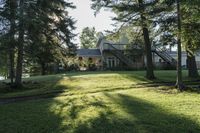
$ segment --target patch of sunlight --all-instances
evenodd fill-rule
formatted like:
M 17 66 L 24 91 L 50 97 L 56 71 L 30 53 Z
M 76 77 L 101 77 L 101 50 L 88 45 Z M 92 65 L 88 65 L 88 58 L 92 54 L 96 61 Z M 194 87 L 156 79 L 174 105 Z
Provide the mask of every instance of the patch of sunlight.
M 104 119 L 111 121 L 113 121 L 113 118 L 120 120 L 125 120 L 132 121 L 132 122 L 137 120 L 136 118 L 125 110 L 114 101 L 110 101 L 108 97 L 103 94 L 98 94 L 94 95 L 85 95 L 73 97 L 60 97 L 54 98 L 54 102 L 51 106 L 49 110 L 55 114 L 56 115 L 62 118 L 62 125 L 65 126 L 69 124 L 69 121 L 73 121 L 75 125 L 73 125 L 78 127 L 80 123 L 86 123 L 90 124 L 93 120 Z
M 75 78 L 79 78 L 82 77 L 80 78 L 89 77 L 114 77 L 119 75 L 120 74 L 112 73 L 104 73 L 98 74 L 99 73 L 95 74 L 90 74 L 86 75 L 88 74 L 84 75 L 77 75 L 71 76 Z
M 64 77 L 60 80 L 57 82 L 56 86 L 61 87 L 68 89 L 72 93 L 82 94 L 83 93 L 95 93 L 97 92 L 121 90 L 128 89 L 132 88 L 133 85 L 137 83 L 118 74 L 115 74 L 115 76 L 98 76 L 100 77 L 96 76 L 93 78 L 87 75 L 76 77 Z
M 134 90 L 134 89 L 132 90 L 127 90 L 119 92 L 117 92 L 120 96 L 121 94 L 137 98 L 143 100 L 147 103 L 154 105 L 160 108 L 165 110 L 166 113 L 170 113 L 178 115 L 183 116 L 190 120 L 197 121 L 199 124 L 200 122 L 200 113 L 195 112 L 198 110 L 200 110 L 200 99 L 199 94 L 194 94 L 186 92 L 182 93 L 168 93 L 170 94 L 163 93 L 149 89 L 140 89 Z M 189 110 L 191 111 L 188 111 Z

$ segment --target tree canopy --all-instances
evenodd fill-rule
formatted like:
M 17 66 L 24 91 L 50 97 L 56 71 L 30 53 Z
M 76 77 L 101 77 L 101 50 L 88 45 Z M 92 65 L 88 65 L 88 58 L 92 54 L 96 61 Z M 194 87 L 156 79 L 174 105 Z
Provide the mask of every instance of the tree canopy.
M 76 46 L 72 41 L 75 35 L 73 33 L 75 21 L 70 15 L 68 11 L 70 8 L 72 9 L 76 7 L 70 2 L 66 0 L 10 0 L 2 0 L 1 3 L 1 8 L 0 12 L 1 24 L 2 25 L 0 35 L 1 43 L 1 47 L 3 47 L 5 52 L 8 53 L 8 62 L 9 63 L 5 62 L 9 69 L 9 74 L 12 83 L 15 76 L 15 81 L 16 85 L 21 84 L 22 74 L 24 69 L 24 63 L 28 61 L 38 63 L 43 70 L 47 64 L 57 62 L 63 62 L 67 57 L 75 54 Z
M 80 36 L 81 48 L 89 49 L 90 48 L 95 48 L 97 43 L 97 33 L 94 27 L 90 28 L 89 27 L 85 27 L 82 31 Z

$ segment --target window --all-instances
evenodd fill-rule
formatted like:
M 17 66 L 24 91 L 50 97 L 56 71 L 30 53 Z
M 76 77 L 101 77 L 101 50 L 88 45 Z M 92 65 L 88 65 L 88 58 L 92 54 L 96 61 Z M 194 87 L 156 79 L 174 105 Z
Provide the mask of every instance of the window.
M 114 57 L 108 57 L 107 60 L 107 67 L 110 68 L 116 67 L 117 63 L 116 58 Z

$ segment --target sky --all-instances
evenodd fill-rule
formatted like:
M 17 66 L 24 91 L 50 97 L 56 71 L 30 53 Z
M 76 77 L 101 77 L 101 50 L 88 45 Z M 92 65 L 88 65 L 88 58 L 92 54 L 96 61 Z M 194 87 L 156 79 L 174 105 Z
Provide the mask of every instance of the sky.
M 96 15 L 96 18 L 94 14 L 95 11 L 91 9 L 91 0 L 71 0 L 74 4 L 76 7 L 77 8 L 69 11 L 69 12 L 72 17 L 77 21 L 76 25 L 75 25 L 77 28 L 75 32 L 75 33 L 79 33 L 79 34 L 76 38 L 76 43 L 80 43 L 79 36 L 81 32 L 83 28 L 88 27 L 95 27 L 96 31 L 99 32 L 104 32 L 106 30 L 112 30 L 113 28 L 111 24 L 115 23 L 111 20 L 112 15 L 113 17 L 114 15 L 115 14 L 108 11 L 101 10 L 101 12 Z

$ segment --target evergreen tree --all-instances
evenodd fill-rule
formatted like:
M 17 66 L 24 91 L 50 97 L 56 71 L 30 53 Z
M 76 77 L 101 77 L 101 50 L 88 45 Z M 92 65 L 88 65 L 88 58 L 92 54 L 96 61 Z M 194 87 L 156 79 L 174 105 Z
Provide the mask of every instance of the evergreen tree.
M 8 53 L 8 57 L 9 63 L 8 62 L 9 73 L 9 77 L 11 80 L 11 84 L 13 87 L 14 79 L 14 75 L 15 77 L 14 70 L 14 59 L 16 43 L 15 35 L 16 33 L 16 19 L 17 1 L 15 0 L 4 0 L 0 2 L 2 7 L 0 11 L 1 23 L 1 41 L 1 45 L 3 45 L 5 52 Z
M 72 43 L 72 40 L 75 35 L 73 33 L 75 21 L 70 17 L 67 10 L 70 8 L 75 8 L 72 3 L 65 0 L 11 0 L 5 0 L 1 3 L 2 7 L 0 11 L 1 22 L 4 26 L 1 31 L 0 39 L 1 43 L 1 47 L 4 47 L 4 51 L 7 51 L 9 54 L 9 65 L 11 82 L 13 85 L 14 79 L 14 68 L 16 65 L 16 75 L 15 86 L 22 86 L 22 74 L 23 68 L 24 56 L 34 59 L 37 57 L 42 60 L 40 64 L 48 62 L 58 60 L 60 61 L 66 59 L 67 56 L 74 54 L 76 49 L 76 45 Z M 14 62 L 15 57 L 17 62 Z M 47 57 L 52 59 L 48 60 Z M 35 55 L 41 55 L 39 57 Z
M 41 74 L 44 75 L 46 71 L 48 63 L 59 62 L 63 62 L 66 58 L 66 57 L 75 53 L 76 46 L 72 43 L 72 39 L 75 35 L 71 32 L 75 29 L 74 24 L 75 23 L 73 19 L 68 15 L 67 8 L 74 8 L 74 6 L 70 3 L 65 3 L 67 2 L 61 0 L 59 1 L 52 1 L 52 3 L 44 0 L 42 1 L 38 1 L 36 5 L 32 5 L 32 8 L 30 8 L 29 15 L 30 16 L 28 26 L 27 25 L 28 33 L 27 38 L 30 40 L 28 45 L 26 49 L 27 49 L 27 52 L 28 56 L 34 58 L 35 61 L 41 65 Z
M 16 87 L 20 87 L 22 84 L 22 75 L 23 59 L 24 49 L 23 51 L 24 46 L 24 42 L 25 28 L 24 26 L 25 8 L 26 10 L 25 5 L 26 7 L 25 2 L 25 0 L 19 0 L 19 14 L 18 16 L 19 20 L 18 18 L 19 22 L 18 27 L 19 31 L 19 35 L 17 45 L 17 49 L 18 51 L 17 56 L 18 54 L 17 58 L 16 73 L 15 83 Z
M 176 1 L 177 9 L 177 23 L 178 27 L 177 42 L 177 47 L 178 55 L 176 56 L 178 56 L 177 60 L 178 58 L 177 65 L 177 78 L 176 85 L 178 89 L 179 87 L 179 90 L 183 90 L 183 86 L 182 75 L 182 54 L 181 39 L 181 34 L 182 30 L 181 25 L 181 15 L 180 4 L 180 0 L 178 0 Z
M 92 8 L 98 12 L 102 7 L 110 9 L 116 13 L 117 17 L 112 19 L 122 23 L 122 25 L 132 25 L 136 28 L 140 28 L 143 32 L 143 37 L 145 46 L 146 62 L 146 68 L 147 66 L 146 77 L 149 79 L 153 79 L 155 78 L 153 70 L 152 56 L 150 35 L 149 30 L 155 23 L 156 21 L 156 17 L 159 17 L 161 13 L 165 11 L 168 7 L 166 3 L 162 1 L 154 0 L 131 0 L 133 1 L 127 0 L 110 1 L 102 0 L 92 0 L 93 2 Z
M 97 43 L 97 34 L 94 27 L 92 28 L 87 27 L 83 29 L 80 36 L 81 46 L 81 48 L 89 49 L 90 48 L 95 48 Z
M 182 33 L 183 43 L 187 52 L 187 62 L 188 72 L 188 76 L 192 78 L 197 78 L 199 74 L 198 73 L 195 56 L 196 50 L 197 52 L 200 48 L 200 40 L 199 35 L 200 37 L 200 30 L 199 32 L 200 26 L 200 13 L 198 8 L 200 4 L 200 2 L 194 1 L 192 3 L 188 1 L 185 1 L 182 5 L 181 12 L 182 10 Z
M 167 11 L 163 13 L 164 18 L 162 16 L 161 21 L 159 19 L 160 30 L 164 31 L 165 32 L 170 33 L 171 38 L 177 38 L 178 48 L 177 46 L 178 54 L 177 75 L 177 87 L 182 90 L 183 88 L 181 66 L 181 59 L 182 61 L 181 54 L 181 47 L 184 46 L 188 56 L 187 62 L 189 71 L 188 73 L 189 77 L 197 77 L 198 73 L 195 58 L 195 53 L 199 48 L 199 38 L 198 40 L 199 33 L 198 28 L 199 30 L 199 14 L 198 7 L 200 3 L 200 2 L 195 0 L 193 1 L 185 0 L 181 1 L 177 0 L 168 0 L 164 2 L 167 2 L 171 4 L 173 8 L 171 8 L 167 13 Z M 175 36 L 179 35 L 178 36 L 178 37 Z

